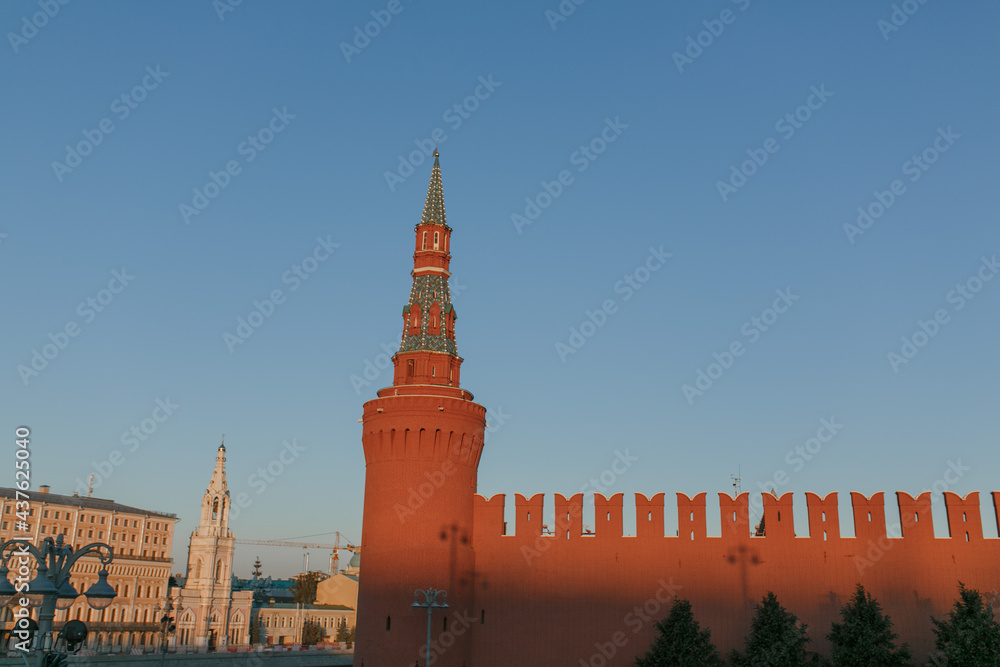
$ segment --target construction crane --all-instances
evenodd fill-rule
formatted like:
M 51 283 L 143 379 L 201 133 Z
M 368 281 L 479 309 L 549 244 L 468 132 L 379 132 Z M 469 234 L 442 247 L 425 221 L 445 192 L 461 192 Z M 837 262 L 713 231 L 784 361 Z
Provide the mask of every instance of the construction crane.
M 335 575 L 339 569 L 339 550 L 345 549 L 354 553 L 359 552 L 360 548 L 352 544 L 345 539 L 342 544 L 340 532 L 335 532 L 335 539 L 334 544 L 311 543 L 283 540 L 261 540 L 239 539 L 235 540 L 237 544 L 288 547 L 307 549 L 313 548 L 331 550 L 330 565 L 330 576 Z M 304 554 L 305 562 L 304 569 L 308 573 L 308 553 Z

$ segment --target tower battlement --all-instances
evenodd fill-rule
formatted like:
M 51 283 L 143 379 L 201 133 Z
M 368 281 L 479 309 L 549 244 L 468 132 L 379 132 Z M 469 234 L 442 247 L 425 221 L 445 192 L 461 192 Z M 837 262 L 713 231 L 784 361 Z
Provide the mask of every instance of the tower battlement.
M 703 539 L 728 541 L 765 540 L 772 542 L 791 539 L 823 541 L 890 538 L 915 543 L 944 539 L 951 539 L 969 543 L 998 538 L 984 538 L 979 492 L 972 492 L 963 497 L 949 491 L 943 493 L 949 538 L 935 538 L 932 511 L 932 492 L 927 491 L 914 497 L 905 492 L 896 492 L 902 536 L 888 536 L 884 491 L 868 496 L 855 492 L 850 493 L 855 535 L 841 535 L 839 498 L 836 491 L 823 496 L 806 492 L 808 530 L 796 532 L 794 521 L 794 500 L 791 491 L 779 496 L 761 493 L 763 519 L 759 533 L 750 522 L 750 494 L 745 492 L 735 496 L 718 492 L 721 535 L 708 536 L 706 492 L 691 497 L 677 492 L 677 530 L 675 536 L 665 535 L 665 493 L 648 496 L 635 492 L 635 515 L 634 538 L 690 541 Z M 580 493 L 568 497 L 555 493 L 554 525 L 545 530 L 543 522 L 544 494 L 538 493 L 528 498 L 518 492 L 515 496 L 515 521 L 513 527 L 505 520 L 506 494 L 489 497 L 475 494 L 475 533 L 478 540 L 521 537 L 534 538 L 543 537 L 560 540 L 630 538 L 624 534 L 624 493 L 607 497 L 600 493 L 593 493 L 594 528 L 590 531 L 583 528 L 584 494 Z M 994 512 L 988 519 L 1000 528 L 1000 492 L 993 491 Z

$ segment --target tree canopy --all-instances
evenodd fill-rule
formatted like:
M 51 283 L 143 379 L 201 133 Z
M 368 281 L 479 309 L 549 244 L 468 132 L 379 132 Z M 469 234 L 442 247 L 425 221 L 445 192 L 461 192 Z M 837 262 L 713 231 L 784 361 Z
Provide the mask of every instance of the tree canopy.
M 897 649 L 895 641 L 899 636 L 893 632 L 893 625 L 891 619 L 882 613 L 881 605 L 866 591 L 862 585 L 858 584 L 854 594 L 841 610 L 841 622 L 834 622 L 827 638 L 832 642 L 832 655 L 834 667 L 853 667 L 857 665 L 877 665 L 881 667 L 904 667 L 912 664 L 910 651 L 906 644 Z
M 947 667 L 1000 667 L 1000 627 L 995 618 L 991 605 L 987 604 L 977 590 L 965 588 L 964 584 L 959 582 L 959 599 L 955 601 L 953 608 L 943 620 L 934 619 L 935 647 L 944 656 Z
M 731 658 L 733 665 L 740 667 L 800 667 L 804 665 L 821 664 L 817 654 L 807 651 L 805 647 L 809 640 L 807 634 L 807 626 L 799 622 L 796 616 L 781 606 L 773 592 L 768 592 L 756 606 L 750 633 L 746 639 L 744 652 L 732 651 Z
M 302 573 L 297 576 L 292 587 L 293 599 L 294 603 L 313 604 L 316 599 L 317 584 L 324 576 L 322 572 L 316 571 L 311 571 L 307 573 Z
M 722 667 L 724 664 L 717 649 L 711 641 L 709 628 L 702 630 L 692 613 L 690 601 L 675 598 L 668 616 L 655 624 L 659 634 L 653 644 L 644 656 L 636 660 L 637 667 Z

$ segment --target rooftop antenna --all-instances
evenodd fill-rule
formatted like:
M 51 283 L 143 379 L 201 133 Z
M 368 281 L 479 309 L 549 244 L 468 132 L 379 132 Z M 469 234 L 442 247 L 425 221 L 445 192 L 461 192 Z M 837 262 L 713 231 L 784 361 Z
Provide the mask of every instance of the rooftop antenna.
M 735 496 L 738 497 L 741 492 L 741 480 L 742 482 L 741 473 L 741 467 L 739 467 L 736 475 L 731 475 L 732 483 L 735 492 Z
M 93 491 L 94 473 L 91 473 L 88 479 L 88 488 L 87 497 L 92 497 Z

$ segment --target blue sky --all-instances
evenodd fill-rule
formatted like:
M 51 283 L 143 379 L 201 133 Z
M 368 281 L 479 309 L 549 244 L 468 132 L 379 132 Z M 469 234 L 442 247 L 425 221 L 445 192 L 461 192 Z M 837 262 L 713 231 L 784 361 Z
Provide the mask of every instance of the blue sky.
M 795 492 L 797 530 L 804 534 L 804 492 L 874 493 L 901 490 L 993 491 L 997 477 L 999 279 L 992 261 L 1000 249 L 996 209 L 998 5 L 986 2 L 710 3 L 564 3 L 550 2 L 214 2 L 52 4 L 19 0 L 2 4 L 0 176 L 0 264 L 3 335 L 0 394 L 13 485 L 13 429 L 26 424 L 32 429 L 32 482 L 69 494 L 117 450 L 122 454 L 94 495 L 180 516 L 174 554 L 179 572 L 221 435 L 226 433 L 230 489 L 253 500 L 232 523 L 238 538 L 278 539 L 338 531 L 360 542 L 364 463 L 358 422 L 362 403 L 391 381 L 381 346 L 398 346 L 412 260 L 412 230 L 421 212 L 431 167 L 423 152 L 438 136 L 449 225 L 454 228 L 452 269 L 463 383 L 489 411 L 490 434 L 480 468 L 480 493 L 548 493 L 600 488 L 625 493 L 627 528 L 631 493 L 709 492 L 710 534 L 718 528 L 716 491 L 732 491 L 730 476 L 742 470 L 743 490 Z M 291 575 L 302 566 L 298 551 L 240 547 L 235 570 L 245 576 L 258 553 L 274 576 Z M 296 456 L 270 483 L 252 476 L 279 456 L 287 440 Z M 271 313 L 238 344 L 227 338 L 256 307 Z M 145 440 L 122 442 L 123 434 L 145 422 Z M 329 555 L 313 549 L 311 567 Z M 938 502 L 935 528 L 946 531 Z

